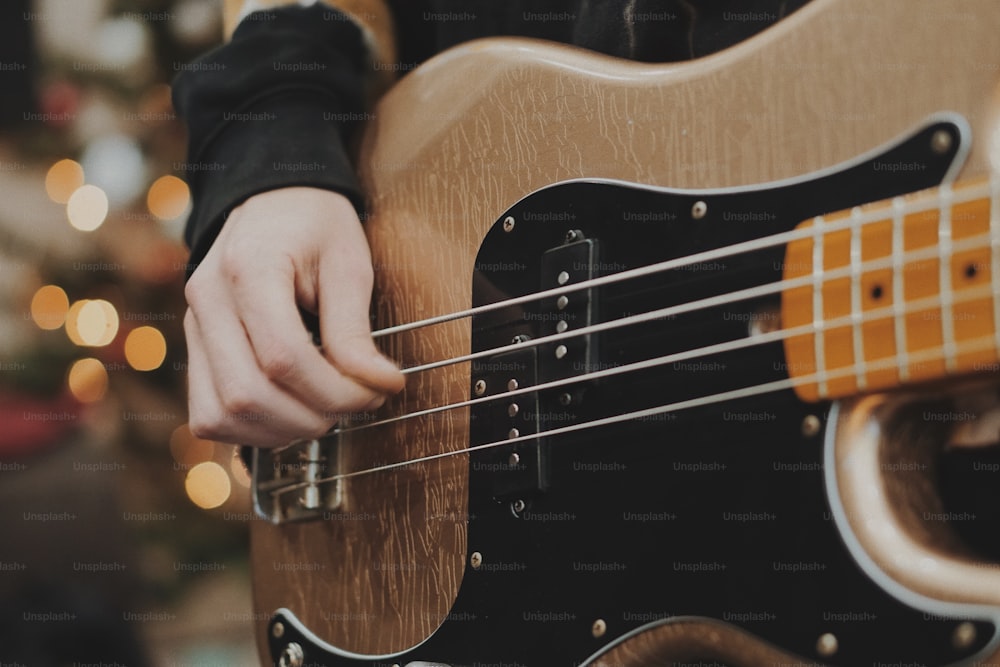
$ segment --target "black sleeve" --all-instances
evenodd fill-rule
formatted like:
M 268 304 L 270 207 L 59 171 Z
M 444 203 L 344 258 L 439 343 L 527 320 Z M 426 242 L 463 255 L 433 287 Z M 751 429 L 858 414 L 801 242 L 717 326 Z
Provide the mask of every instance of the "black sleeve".
M 230 211 L 247 198 L 263 191 L 292 186 L 312 186 L 337 191 L 349 197 L 359 211 L 363 204 L 353 166 L 344 147 L 347 136 L 363 115 L 365 75 L 372 67 L 361 31 L 345 14 L 325 6 L 292 6 L 252 13 L 239 24 L 231 41 L 184 67 L 173 83 L 174 106 L 188 125 L 189 141 L 186 175 L 193 196 L 193 208 L 185 229 L 185 238 L 192 251 L 189 267 L 195 267 L 203 258 Z

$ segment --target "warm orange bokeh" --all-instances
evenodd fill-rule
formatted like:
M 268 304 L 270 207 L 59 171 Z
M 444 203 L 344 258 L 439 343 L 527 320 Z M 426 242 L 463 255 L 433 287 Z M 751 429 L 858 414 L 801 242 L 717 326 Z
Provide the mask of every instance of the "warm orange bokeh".
M 69 308 L 69 302 L 66 292 L 61 288 L 55 285 L 45 285 L 37 290 L 32 299 L 30 308 L 33 321 L 42 329 L 47 330 L 57 329 L 63 325 L 66 319 Z
M 49 198 L 58 203 L 65 204 L 69 201 L 71 195 L 84 184 L 84 171 L 81 165 L 72 159 L 62 159 L 53 164 L 47 172 L 45 180 L 45 188 Z
M 153 215 L 162 220 L 172 220 L 179 217 L 187 210 L 190 200 L 190 192 L 188 186 L 183 180 L 171 175 L 159 177 L 150 187 L 147 196 L 147 206 Z
M 163 362 L 166 355 L 166 342 L 162 333 L 154 327 L 148 326 L 142 326 L 131 331 L 126 338 L 124 351 L 126 359 L 132 368 L 139 371 L 147 371 L 157 369 Z

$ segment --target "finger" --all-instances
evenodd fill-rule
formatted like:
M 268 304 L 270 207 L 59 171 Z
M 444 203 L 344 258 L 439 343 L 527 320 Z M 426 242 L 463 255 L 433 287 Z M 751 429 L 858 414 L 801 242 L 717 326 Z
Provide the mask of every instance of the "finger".
M 213 439 L 252 445 L 282 445 L 293 439 L 319 436 L 327 430 L 333 421 L 311 409 L 281 387 L 270 382 L 260 369 L 243 327 L 234 313 L 228 308 L 216 307 L 203 316 L 193 308 L 188 339 L 195 342 L 191 369 L 199 396 L 208 396 L 205 383 L 211 383 L 216 400 L 206 403 L 206 414 L 195 423 L 212 433 Z
M 191 431 L 198 437 L 213 440 L 227 440 L 219 430 L 219 421 L 223 413 L 218 395 L 215 390 L 200 336 L 192 311 L 189 308 L 183 321 L 188 355 L 188 420 Z
M 372 388 L 385 393 L 396 393 L 404 387 L 405 379 L 397 366 L 379 352 L 373 341 L 369 320 L 370 301 L 372 288 L 371 265 L 368 257 L 347 259 L 342 256 L 325 255 L 320 259 L 317 289 L 322 340 L 325 353 L 343 373 Z
M 236 283 L 233 289 L 238 311 L 260 369 L 270 382 L 278 384 L 295 395 L 303 404 L 332 422 L 340 413 L 377 407 L 384 400 L 379 392 L 344 375 L 327 360 L 312 342 L 312 338 L 303 323 L 296 304 L 293 278 L 280 271 L 270 271 Z

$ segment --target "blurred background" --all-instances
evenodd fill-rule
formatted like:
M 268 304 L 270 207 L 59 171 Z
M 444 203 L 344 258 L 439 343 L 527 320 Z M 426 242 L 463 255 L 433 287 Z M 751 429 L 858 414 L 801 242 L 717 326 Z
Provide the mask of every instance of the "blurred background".
M 186 427 L 182 289 L 187 253 L 180 236 L 190 203 L 185 177 L 185 133 L 171 106 L 169 83 L 186 63 L 221 40 L 221 0 L 3 0 L 0 20 L 0 663 L 24 665 L 219 666 L 255 664 L 246 551 L 249 479 L 232 446 L 195 439 Z

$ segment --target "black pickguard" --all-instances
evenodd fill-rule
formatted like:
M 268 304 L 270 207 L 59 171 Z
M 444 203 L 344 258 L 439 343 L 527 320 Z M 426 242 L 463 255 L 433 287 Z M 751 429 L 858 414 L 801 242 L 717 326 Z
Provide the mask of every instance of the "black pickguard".
M 539 458 L 529 442 L 517 445 L 518 463 L 511 465 L 511 446 L 471 454 L 469 553 L 483 556 L 479 567 L 468 566 L 451 616 L 427 642 L 401 656 L 373 661 L 334 656 L 308 641 L 286 616 L 284 636 L 270 639 L 274 657 L 291 640 L 304 645 L 307 664 L 390 666 L 424 660 L 433 665 L 577 666 L 617 638 L 646 624 L 675 616 L 701 616 L 730 623 L 807 660 L 818 660 L 817 639 L 826 632 L 836 634 L 840 649 L 822 662 L 847 666 L 879 664 L 962 665 L 994 638 L 994 624 L 976 620 L 978 641 L 959 651 L 951 638 L 959 619 L 939 618 L 904 606 L 872 583 L 850 558 L 832 520 L 823 484 L 822 433 L 803 434 L 806 417 L 825 419 L 826 405 L 806 405 L 786 390 L 543 439 Z M 552 288 L 541 256 L 575 230 L 598 242 L 597 272 L 608 274 L 783 232 L 812 216 L 936 185 L 948 171 L 961 141 L 957 126 L 942 121 L 874 158 L 810 180 L 724 193 L 673 192 L 620 183 L 570 182 L 536 192 L 506 211 L 484 240 L 477 261 L 473 306 Z M 774 343 L 573 385 L 568 406 L 560 389 L 508 399 L 473 407 L 471 445 L 503 440 L 511 427 L 522 434 L 586 421 L 786 378 L 782 346 Z M 553 344 L 537 346 L 537 353 L 478 361 L 471 377 L 487 381 L 486 395 L 503 396 L 510 373 L 535 380 L 606 368 L 744 337 L 751 321 L 766 325 L 777 296 L 721 306 L 593 336 L 590 359 L 570 344 L 567 358 L 556 362 Z M 784 247 L 779 246 L 604 287 L 593 295 L 595 321 L 604 321 L 780 280 Z M 487 313 L 473 320 L 473 351 L 508 345 L 515 336 L 539 337 L 553 332 L 560 310 L 549 300 Z M 930 149 L 932 135 L 941 129 L 952 134 L 952 149 L 939 154 Z M 701 200 L 708 206 L 704 218 L 692 220 L 692 208 Z M 607 632 L 595 637 L 594 622 L 604 621 Z M 508 416 L 511 402 L 519 403 L 519 413 Z

